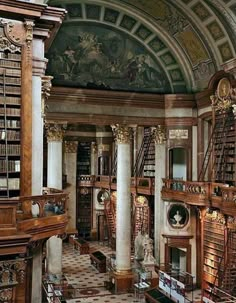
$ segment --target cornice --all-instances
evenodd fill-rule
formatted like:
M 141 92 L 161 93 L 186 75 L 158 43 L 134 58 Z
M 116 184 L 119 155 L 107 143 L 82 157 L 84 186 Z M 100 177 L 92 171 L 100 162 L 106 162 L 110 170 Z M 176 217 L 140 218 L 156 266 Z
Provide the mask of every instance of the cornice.
M 192 94 L 175 94 L 171 95 L 151 94 L 131 92 L 125 92 L 98 90 L 93 90 L 76 88 L 60 87 L 53 87 L 48 102 L 57 102 L 70 103 L 75 102 L 83 104 L 92 104 L 106 106 L 110 106 L 115 105 L 132 107 L 149 108 L 184 108 L 195 108 L 196 106 L 195 96 Z
M 163 118 L 148 117 L 126 116 L 105 115 L 97 114 L 92 114 L 64 113 L 48 113 L 47 111 L 46 117 L 47 121 L 51 119 L 58 122 L 67 120 L 67 123 L 78 123 L 83 124 L 100 125 L 123 124 L 137 124 L 137 120 L 138 121 L 138 125 L 143 126 L 151 126 L 155 125 L 164 124 L 165 119 Z
M 90 104 L 94 105 L 110 106 L 115 105 L 122 106 L 148 108 L 164 108 L 164 95 L 150 94 L 130 92 L 124 92 L 100 90 L 93 90 L 76 88 L 60 87 L 53 87 L 48 102 L 59 102 L 68 103 L 75 102 L 83 104 Z

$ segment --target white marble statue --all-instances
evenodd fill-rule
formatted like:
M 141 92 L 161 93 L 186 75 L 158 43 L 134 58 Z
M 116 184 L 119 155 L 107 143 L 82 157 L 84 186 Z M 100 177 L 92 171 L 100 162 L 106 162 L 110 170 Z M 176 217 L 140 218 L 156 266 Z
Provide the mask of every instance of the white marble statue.
M 152 264 L 150 263 L 155 263 L 156 261 L 153 255 L 153 240 L 147 235 L 149 234 L 146 234 L 143 241 L 144 257 L 144 262 L 142 263 Z
M 135 259 L 138 260 L 143 260 L 144 256 L 143 243 L 143 234 L 142 236 L 141 231 L 138 231 L 138 235 L 135 238 L 135 243 L 134 241 L 135 249 Z

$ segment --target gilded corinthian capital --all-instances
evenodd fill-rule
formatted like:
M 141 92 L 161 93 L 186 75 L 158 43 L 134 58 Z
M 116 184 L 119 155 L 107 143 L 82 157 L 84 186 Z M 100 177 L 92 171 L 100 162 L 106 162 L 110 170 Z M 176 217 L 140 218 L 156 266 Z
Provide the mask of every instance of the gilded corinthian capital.
M 162 125 L 158 125 L 157 127 L 153 127 L 152 130 L 154 140 L 156 144 L 164 144 L 166 140 L 166 130 L 164 126 Z
M 78 143 L 77 141 L 65 141 L 64 143 L 64 147 L 65 153 L 77 153 Z
M 63 137 L 65 132 L 66 127 L 66 123 L 61 124 L 54 122 L 46 122 L 45 125 L 46 133 L 47 137 L 47 141 L 49 142 L 56 141 L 63 141 Z
M 122 125 L 116 124 L 111 126 L 113 133 L 114 137 L 115 135 L 115 140 L 117 143 L 121 143 L 125 144 L 126 143 L 130 143 L 130 142 L 132 135 L 132 129 L 126 125 Z

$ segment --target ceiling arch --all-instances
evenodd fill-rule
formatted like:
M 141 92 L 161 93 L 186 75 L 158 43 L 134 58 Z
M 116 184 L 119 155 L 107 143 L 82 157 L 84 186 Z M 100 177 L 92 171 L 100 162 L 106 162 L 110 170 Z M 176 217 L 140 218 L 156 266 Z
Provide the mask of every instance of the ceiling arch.
M 230 38 L 230 34 L 234 30 L 226 30 L 226 24 L 233 28 L 234 23 L 233 16 L 235 8 L 231 1 L 227 1 L 225 12 L 219 16 L 219 9 L 217 0 L 200 1 L 192 0 L 174 0 L 169 1 L 159 0 L 140 0 L 86 1 L 68 1 L 51 0 L 48 4 L 65 8 L 68 12 L 67 16 L 64 22 L 64 26 L 71 26 L 72 32 L 75 30 L 75 23 L 79 27 L 90 24 L 91 28 L 101 28 L 105 26 L 125 34 L 136 41 L 136 48 L 141 45 L 145 48 L 146 52 L 144 54 L 146 58 L 149 56 L 153 59 L 148 61 L 149 67 L 155 62 L 160 68 L 159 70 L 170 85 L 165 88 L 167 93 L 190 92 L 198 91 L 206 87 L 209 79 L 217 70 L 221 69 L 221 64 L 235 58 L 235 47 Z M 61 33 L 65 32 L 63 25 Z M 159 91 L 154 89 L 149 91 Z

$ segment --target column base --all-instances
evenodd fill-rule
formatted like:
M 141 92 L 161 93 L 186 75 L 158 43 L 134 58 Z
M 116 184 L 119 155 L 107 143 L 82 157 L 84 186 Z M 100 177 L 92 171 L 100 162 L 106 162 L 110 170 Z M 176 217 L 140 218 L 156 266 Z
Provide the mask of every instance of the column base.
M 110 277 L 111 281 L 115 288 L 115 290 L 114 288 L 116 294 L 120 294 L 128 292 L 131 292 L 133 288 L 134 278 L 134 273 L 133 275 L 132 271 L 124 271 L 116 272 L 118 271 L 114 271 L 109 274 L 111 274 Z

